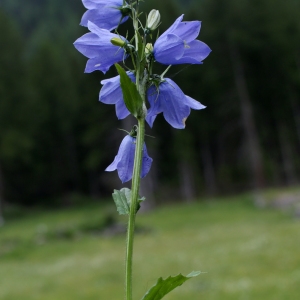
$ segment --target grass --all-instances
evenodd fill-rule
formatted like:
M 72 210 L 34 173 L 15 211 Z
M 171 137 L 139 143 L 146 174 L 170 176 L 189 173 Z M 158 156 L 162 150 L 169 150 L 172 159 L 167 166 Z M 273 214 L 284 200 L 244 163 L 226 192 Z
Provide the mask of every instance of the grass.
M 250 299 L 277 300 L 300 299 L 300 241 L 299 237 L 300 221 L 281 211 L 268 209 L 260 210 L 253 205 L 250 195 L 219 201 L 210 201 L 192 204 L 162 207 L 148 214 L 138 214 L 137 225 L 140 230 L 135 239 L 134 266 L 134 299 L 141 299 L 146 290 L 151 287 L 160 276 L 166 277 L 180 273 L 187 274 L 194 270 L 206 272 L 186 283 L 166 296 L 164 300 L 201 299 L 243 300 Z M 113 207 L 93 205 L 75 209 L 48 212 L 30 213 L 21 218 L 9 221 L 0 231 L 0 300 L 64 300 L 68 299 L 107 300 L 123 299 L 125 234 L 105 235 L 101 233 L 102 226 L 106 224 L 107 217 L 114 213 Z M 118 219 L 125 222 L 124 218 Z

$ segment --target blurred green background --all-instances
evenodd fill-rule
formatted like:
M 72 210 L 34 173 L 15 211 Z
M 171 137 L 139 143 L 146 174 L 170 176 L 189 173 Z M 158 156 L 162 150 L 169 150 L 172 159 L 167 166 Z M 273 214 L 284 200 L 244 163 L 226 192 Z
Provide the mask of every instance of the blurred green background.
M 185 14 L 184 20 L 202 20 L 202 27 L 199 38 L 211 47 L 212 52 L 202 65 L 172 67 L 168 74 L 185 93 L 208 107 L 203 111 L 192 111 L 185 130 L 175 130 L 159 115 L 152 129 L 146 127 L 146 133 L 156 138 L 146 138 L 149 155 L 154 159 L 151 171 L 142 182 L 141 194 L 148 199 L 148 208 L 169 204 L 139 218 L 141 233 L 137 240 L 137 272 L 143 283 L 137 284 L 140 295 L 161 275 L 188 273 L 194 268 L 210 272 L 186 284 L 187 288 L 165 299 L 297 299 L 300 294 L 299 224 L 293 216 L 300 215 L 298 188 L 263 192 L 267 188 L 298 187 L 300 175 L 300 42 L 300 2 L 296 0 L 164 0 L 144 0 L 141 10 L 159 9 L 162 17 L 161 32 L 168 28 L 180 14 Z M 124 133 L 117 128 L 131 130 L 133 119 L 117 120 L 113 106 L 99 103 L 100 80 L 117 75 L 113 67 L 105 76 L 100 72 L 83 74 L 86 60 L 71 44 L 88 30 L 78 25 L 85 10 L 80 0 L 28 0 L 24 3 L 16 0 L 0 0 L 0 223 L 4 216 L 6 223 L 0 230 L 0 298 L 5 300 L 24 299 L 119 299 L 122 293 L 124 236 L 113 233 L 107 238 L 96 239 L 104 230 L 124 223 L 112 210 L 110 195 L 113 189 L 122 187 L 116 173 L 103 172 L 115 156 Z M 264 210 L 260 207 L 286 208 L 285 212 Z M 247 192 L 246 196 L 223 198 L 227 196 Z M 126 24 L 121 26 L 124 34 L 128 28 Z M 164 69 L 157 67 L 158 74 Z
M 146 214 L 138 215 L 134 252 L 134 299 L 141 299 L 143 294 L 153 285 L 160 276 L 166 277 L 180 273 L 186 275 L 193 270 L 200 270 L 204 273 L 190 280 L 163 299 L 170 300 L 197 299 L 224 300 L 258 299 L 263 300 L 295 300 L 299 298 L 300 276 L 300 258 L 299 219 L 292 217 L 291 213 L 272 209 L 259 209 L 254 206 L 252 195 L 246 194 L 237 197 L 208 199 L 199 203 L 171 205 L 157 208 Z M 84 206 L 55 211 L 31 211 L 9 220 L 0 230 L 0 300 L 59 300 L 72 299 L 76 300 L 123 299 L 124 283 L 125 219 L 117 216 L 114 208 L 110 205 L 89 204 Z M 271 200 L 279 191 L 270 191 L 264 194 L 265 198 Z M 297 192 L 289 190 L 284 193 Z

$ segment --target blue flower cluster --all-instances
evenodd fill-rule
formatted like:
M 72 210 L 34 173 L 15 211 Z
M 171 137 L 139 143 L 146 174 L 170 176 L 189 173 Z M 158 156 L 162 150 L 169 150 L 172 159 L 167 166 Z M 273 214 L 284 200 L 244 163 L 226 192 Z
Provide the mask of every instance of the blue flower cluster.
M 117 47 L 110 41 L 114 38 L 119 39 L 125 46 L 128 42 L 124 37 L 110 32 L 127 20 L 132 8 L 123 0 L 82 0 L 84 5 L 87 9 L 83 16 L 80 24 L 89 28 L 90 32 L 85 34 L 74 42 L 75 48 L 88 58 L 85 70 L 88 73 L 98 70 L 106 73 L 112 65 L 127 58 L 129 52 L 123 47 Z M 196 39 L 199 34 L 201 26 L 201 21 L 184 22 L 182 15 L 176 19 L 171 27 L 158 37 L 153 46 L 149 47 L 147 55 L 154 61 L 167 65 L 190 64 L 201 64 L 212 50 L 204 43 Z M 168 78 L 159 77 L 158 81 L 149 84 L 146 94 L 150 106 L 147 113 L 146 120 L 151 128 L 158 113 L 162 113 L 166 121 L 174 128 L 181 129 L 185 127 L 185 122 L 192 108 L 198 110 L 205 108 L 201 103 L 184 94 L 175 82 Z M 112 171 L 117 169 L 120 178 L 124 183 L 132 178 L 134 153 L 135 149 L 135 138 L 127 134 L 122 142 L 118 153 L 113 162 L 106 170 Z M 117 118 L 124 119 L 130 114 L 124 102 L 120 82 L 120 76 L 100 81 L 103 86 L 100 92 L 99 99 L 103 103 L 115 105 Z M 152 160 L 147 153 L 146 146 L 144 145 L 141 177 L 145 176 L 150 170 Z M 131 72 L 126 73 L 134 83 L 135 75 Z

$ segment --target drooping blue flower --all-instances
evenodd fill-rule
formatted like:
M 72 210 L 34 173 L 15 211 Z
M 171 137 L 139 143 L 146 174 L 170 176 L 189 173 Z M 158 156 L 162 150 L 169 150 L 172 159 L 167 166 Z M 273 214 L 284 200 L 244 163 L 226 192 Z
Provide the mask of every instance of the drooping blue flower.
M 190 113 L 191 109 L 199 110 L 206 108 L 201 103 L 186 95 L 182 91 L 175 82 L 168 78 L 166 78 L 160 83 L 158 89 L 155 85 L 151 85 L 147 92 L 147 97 L 150 104 L 150 108 L 147 115 L 146 120 L 151 128 L 153 125 L 153 123 L 157 115 L 162 112 L 165 119 L 172 127 L 179 129 L 183 129 L 185 126 L 185 122 Z
M 105 171 L 113 171 L 118 170 L 118 175 L 122 182 L 123 183 L 128 181 L 132 178 L 133 174 L 134 156 L 136 144 L 136 138 L 127 135 L 122 141 L 117 155 L 115 157 L 114 161 L 107 167 Z M 153 159 L 149 157 L 147 151 L 145 143 L 144 142 L 142 157 L 142 161 L 141 178 L 145 177 L 148 173 L 151 167 Z
M 125 52 L 123 48 L 114 46 L 111 42 L 111 38 L 120 38 L 125 41 L 127 40 L 125 38 L 112 33 L 106 29 L 102 29 L 93 23 L 89 21 L 88 24 L 88 28 L 91 32 L 85 34 L 74 42 L 75 48 L 84 55 L 89 58 L 86 65 L 85 72 L 88 73 L 98 70 L 102 71 L 104 73 L 115 63 L 119 62 L 123 60 L 125 56 Z
M 106 104 L 114 104 L 116 109 L 116 114 L 118 119 L 123 119 L 127 117 L 130 113 L 127 108 L 124 102 L 122 91 L 120 84 L 120 77 L 118 74 L 118 76 L 108 79 L 102 80 L 101 83 L 103 86 L 101 90 L 100 89 L 99 100 L 102 102 Z M 128 75 L 133 82 L 135 82 L 135 77 L 133 73 L 129 72 L 127 72 Z
M 82 17 L 80 25 L 87 27 L 88 25 L 88 21 L 92 22 L 102 29 L 106 29 L 110 31 L 116 28 L 119 23 L 125 22 L 128 18 L 127 14 L 129 10 L 126 6 L 126 1 L 123 7 L 123 0 L 82 0 L 84 6 L 88 9 Z
M 206 44 L 201 41 L 196 39 L 200 32 L 201 22 L 199 21 L 182 22 L 183 16 L 182 14 L 173 24 L 173 25 L 162 34 L 156 41 L 154 45 L 153 53 L 155 60 L 163 64 L 170 65 L 182 64 L 186 63 L 195 64 L 202 64 L 202 62 L 209 54 L 211 50 Z

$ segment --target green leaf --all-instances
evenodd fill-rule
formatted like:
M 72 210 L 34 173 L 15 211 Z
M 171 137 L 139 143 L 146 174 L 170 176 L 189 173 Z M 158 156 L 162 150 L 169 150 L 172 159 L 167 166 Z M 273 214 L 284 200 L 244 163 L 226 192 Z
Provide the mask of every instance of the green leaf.
M 120 82 L 124 101 L 127 108 L 130 112 L 130 113 L 136 117 L 138 117 L 142 112 L 143 101 L 136 87 L 136 84 L 132 82 L 130 78 L 125 71 L 120 65 L 116 64 L 115 65 L 117 70 L 120 76 Z
M 177 287 L 181 285 L 186 281 L 191 278 L 199 275 L 202 272 L 196 271 L 192 272 L 186 276 L 184 276 L 180 274 L 174 277 L 171 277 L 171 276 L 164 280 L 161 276 L 155 285 L 151 288 L 150 288 L 142 299 L 143 300 L 159 300 L 163 298 L 164 296 Z
M 118 211 L 120 215 L 124 215 L 129 214 L 130 208 L 128 204 L 127 198 L 125 192 L 121 190 L 114 190 L 114 192 L 112 195 L 112 196 L 117 208 L 117 212 Z
M 132 193 L 130 189 L 126 188 L 122 188 L 121 190 L 114 190 L 114 192 L 112 195 L 114 201 L 116 205 L 118 211 L 120 215 L 124 215 L 129 214 L 130 210 L 131 196 Z M 140 207 L 140 203 L 145 200 L 145 197 L 139 197 L 136 211 L 138 211 Z

